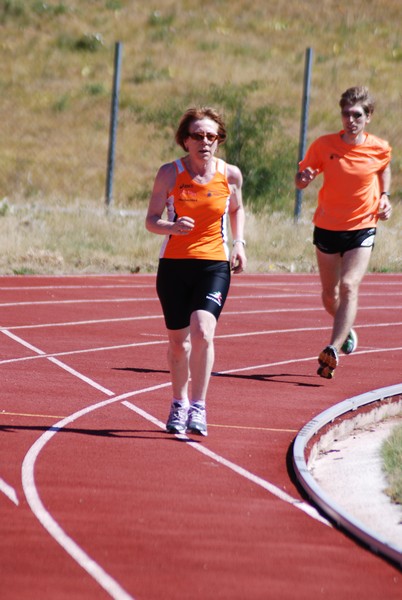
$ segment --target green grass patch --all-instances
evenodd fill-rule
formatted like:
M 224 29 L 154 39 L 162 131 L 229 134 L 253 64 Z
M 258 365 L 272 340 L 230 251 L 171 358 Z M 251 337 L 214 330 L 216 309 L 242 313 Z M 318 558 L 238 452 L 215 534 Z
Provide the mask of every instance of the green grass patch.
M 383 466 L 387 476 L 388 482 L 387 494 L 391 497 L 392 501 L 398 504 L 402 504 L 402 425 L 400 425 L 395 427 L 388 439 L 383 444 L 381 451 L 383 462 Z

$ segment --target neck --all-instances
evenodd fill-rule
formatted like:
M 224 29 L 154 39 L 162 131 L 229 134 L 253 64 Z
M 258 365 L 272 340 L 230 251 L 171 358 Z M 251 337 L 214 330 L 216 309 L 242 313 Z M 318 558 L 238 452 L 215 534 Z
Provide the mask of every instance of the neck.
M 214 157 L 212 156 L 206 160 L 198 160 L 188 155 L 186 158 L 186 165 L 189 171 L 195 176 L 201 176 L 203 177 L 213 173 L 214 169 Z
M 352 135 L 345 132 L 344 132 L 342 136 L 343 141 L 348 144 L 351 145 L 359 145 L 363 143 L 364 143 L 365 138 L 365 134 L 366 133 L 362 132 L 356 135 Z

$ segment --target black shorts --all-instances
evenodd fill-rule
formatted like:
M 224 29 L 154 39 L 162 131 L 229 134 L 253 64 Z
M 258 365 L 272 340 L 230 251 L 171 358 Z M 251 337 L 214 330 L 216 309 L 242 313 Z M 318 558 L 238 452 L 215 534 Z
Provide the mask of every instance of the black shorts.
M 376 228 L 368 228 L 356 230 L 344 231 L 333 231 L 315 227 L 313 237 L 313 242 L 320 251 L 327 254 L 333 254 L 340 253 L 342 257 L 346 251 L 361 247 L 374 247 Z
M 167 328 L 173 330 L 181 329 L 189 326 L 191 314 L 197 310 L 204 310 L 213 314 L 217 321 L 225 303 L 229 289 L 231 276 L 229 262 L 197 259 L 163 259 L 159 261 L 156 284 L 158 296 L 160 300 Z

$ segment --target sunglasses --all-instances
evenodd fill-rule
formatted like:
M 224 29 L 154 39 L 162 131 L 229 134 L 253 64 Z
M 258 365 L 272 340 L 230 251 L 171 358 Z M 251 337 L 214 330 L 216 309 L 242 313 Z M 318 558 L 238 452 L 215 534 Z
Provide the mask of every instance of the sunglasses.
M 342 111 L 342 116 L 346 118 L 352 117 L 354 120 L 358 120 L 362 118 L 365 114 L 364 112 L 357 112 L 349 111 L 345 110 L 347 111 Z
M 188 135 L 192 140 L 197 141 L 203 141 L 205 137 L 206 138 L 208 142 L 213 143 L 219 138 L 219 134 L 207 133 L 189 133 Z

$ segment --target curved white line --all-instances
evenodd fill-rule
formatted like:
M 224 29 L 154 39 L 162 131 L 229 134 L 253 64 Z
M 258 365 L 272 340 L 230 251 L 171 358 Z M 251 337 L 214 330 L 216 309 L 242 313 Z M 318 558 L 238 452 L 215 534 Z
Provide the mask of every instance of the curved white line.
M 138 394 L 163 388 L 169 386 L 170 382 L 148 388 L 125 393 L 110 399 L 95 404 L 78 411 L 56 423 L 53 427 L 40 436 L 27 453 L 22 463 L 22 484 L 27 501 L 33 513 L 47 531 L 82 568 L 104 589 L 116 600 L 133 600 L 133 598 L 63 530 L 57 522 L 45 508 L 39 496 L 35 482 L 34 471 L 35 464 L 41 451 L 51 438 L 63 428 L 80 417 L 100 408 Z
M 25 456 L 22 466 L 22 484 L 29 506 L 34 514 L 49 533 L 81 567 L 85 570 L 116 600 L 133 600 L 131 596 L 69 536 L 65 532 L 45 508 L 40 498 L 35 484 L 34 469 L 36 461 L 40 453 L 49 440 L 61 429 L 80 417 L 98 409 L 136 395 L 170 386 L 170 382 L 122 394 L 85 408 L 61 420 L 53 427 L 42 435 L 33 445 Z M 263 479 L 256 476 L 237 465 L 199 445 L 191 445 L 196 449 L 264 488 L 281 499 L 304 511 L 314 518 L 326 522 L 313 507 L 293 498 Z M 32 350 L 36 352 L 43 358 L 48 358 L 60 367 L 65 369 L 75 376 L 80 378 L 109 396 L 114 393 L 97 384 L 54 358 L 47 356 L 39 349 L 31 346 Z M 316 356 L 294 360 L 284 361 L 231 370 L 226 372 L 236 372 L 281 364 L 285 364 L 316 359 Z M 8 332 L 2 331 L 25 346 L 24 340 Z M 134 408 L 140 413 L 148 415 L 149 420 L 155 419 L 137 407 Z
M 97 563 L 66 533 L 46 509 L 41 500 L 36 487 L 34 472 L 36 462 L 40 453 L 48 442 L 62 429 L 77 419 L 96 410 L 117 402 L 123 401 L 137 395 L 171 386 L 170 381 L 166 383 L 125 393 L 84 408 L 61 420 L 37 439 L 24 458 L 22 466 L 22 485 L 28 503 L 33 513 L 50 535 L 96 582 L 116 600 L 132 600 L 133 598 Z M 295 499 L 267 481 L 251 473 L 238 465 L 201 446 L 193 445 L 191 447 L 201 452 L 240 475 L 260 486 L 280 499 L 303 511 L 315 519 L 327 525 L 329 524 L 315 509 L 302 501 Z M 148 413 L 130 403 L 123 403 L 139 414 L 159 427 L 164 428 L 164 424 Z

